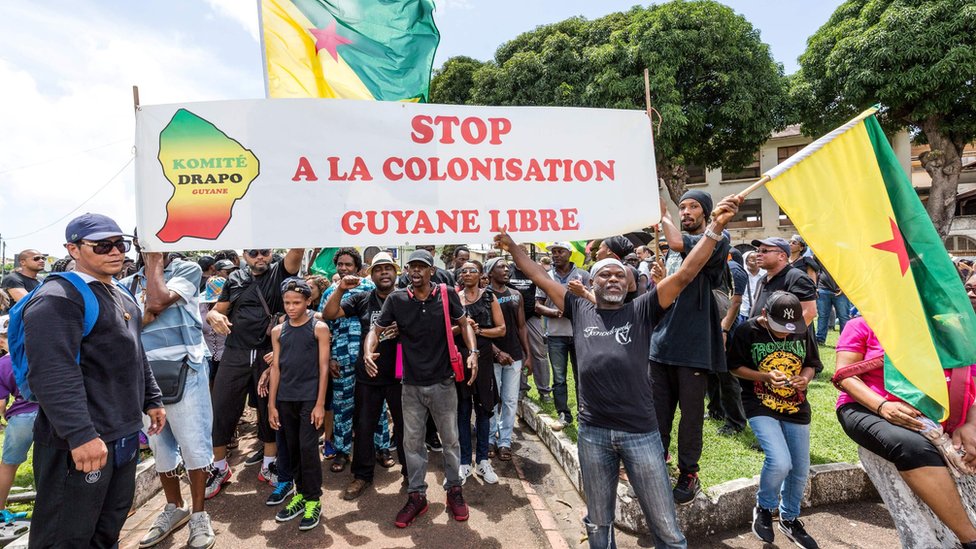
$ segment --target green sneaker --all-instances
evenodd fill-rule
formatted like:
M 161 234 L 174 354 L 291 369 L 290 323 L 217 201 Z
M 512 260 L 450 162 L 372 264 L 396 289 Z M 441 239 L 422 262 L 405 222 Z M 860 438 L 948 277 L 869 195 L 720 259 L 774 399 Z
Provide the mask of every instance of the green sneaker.
M 276 514 L 275 519 L 278 522 L 284 522 L 289 521 L 302 515 L 306 510 L 304 497 L 300 494 L 296 494 L 291 500 L 285 508 L 281 510 Z
M 303 531 L 311 530 L 319 524 L 322 506 L 319 500 L 313 501 L 304 501 L 304 515 L 300 522 L 299 529 Z

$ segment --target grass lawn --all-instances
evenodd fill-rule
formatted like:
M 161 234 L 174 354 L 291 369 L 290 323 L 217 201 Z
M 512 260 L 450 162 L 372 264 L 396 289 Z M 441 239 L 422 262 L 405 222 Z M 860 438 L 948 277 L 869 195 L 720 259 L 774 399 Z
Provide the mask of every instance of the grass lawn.
M 811 440 L 811 464 L 820 464 L 836 462 L 858 462 L 857 445 L 847 437 L 839 425 L 834 412 L 838 392 L 830 381 L 835 368 L 835 347 L 839 332 L 829 331 L 826 345 L 819 348 L 824 369 L 810 385 L 808 395 L 812 411 Z M 700 463 L 701 468 L 700 477 L 703 486 L 708 487 L 739 478 L 750 478 L 760 473 L 764 455 L 750 447 L 756 439 L 749 429 L 733 437 L 719 435 L 717 431 L 723 422 L 715 420 L 706 420 L 703 429 L 703 453 Z M 542 403 L 533 384 L 528 396 L 552 417 L 557 417 L 553 403 Z M 569 376 L 568 386 L 570 410 L 576 410 L 576 393 L 573 378 Z M 677 457 L 677 432 L 678 418 L 676 417 L 669 452 Z M 578 436 L 576 422 L 563 431 L 575 442 Z

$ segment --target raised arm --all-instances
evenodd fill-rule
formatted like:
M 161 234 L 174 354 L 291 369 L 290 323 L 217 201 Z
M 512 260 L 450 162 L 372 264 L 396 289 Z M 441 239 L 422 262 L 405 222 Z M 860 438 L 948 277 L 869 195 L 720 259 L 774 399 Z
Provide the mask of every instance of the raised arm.
M 352 275 L 347 275 L 341 279 L 339 283 L 328 299 L 323 310 L 322 315 L 325 320 L 334 320 L 345 317 L 345 313 L 341 306 L 341 302 L 342 298 L 348 290 L 358 287 L 360 283 L 360 278 Z
M 304 256 L 305 248 L 294 248 L 289 250 L 283 259 L 283 266 L 285 269 L 286 273 L 292 276 L 297 275 L 301 267 Z
M 674 274 L 663 279 L 657 286 L 658 301 L 662 308 L 668 309 L 681 292 L 698 274 L 711 256 L 717 244 L 716 240 L 706 236 L 701 238 L 684 260 L 680 268 Z M 707 229 L 713 233 L 720 235 L 728 223 L 734 216 L 738 210 L 739 205 L 743 199 L 735 195 L 731 195 L 720 202 L 712 216 L 713 220 Z
M 566 288 L 551 278 L 544 269 L 529 257 L 522 248 L 515 243 L 505 230 L 501 230 L 494 238 L 495 245 L 501 250 L 510 253 L 517 267 L 536 284 L 536 286 L 546 293 L 559 310 L 564 310 Z M 541 312 L 537 303 L 536 310 Z

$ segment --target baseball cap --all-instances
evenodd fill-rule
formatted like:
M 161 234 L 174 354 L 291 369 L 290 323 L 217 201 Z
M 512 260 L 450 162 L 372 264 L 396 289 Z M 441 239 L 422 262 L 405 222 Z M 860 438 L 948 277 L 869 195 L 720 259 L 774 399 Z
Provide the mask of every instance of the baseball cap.
M 68 224 L 65 231 L 66 242 L 71 243 L 76 243 L 83 239 L 96 241 L 118 236 L 123 236 L 132 238 L 133 236 L 124 233 L 116 222 L 107 216 L 99 214 L 86 213 L 71 220 Z
M 409 255 L 407 263 L 420 262 L 427 264 L 429 266 L 433 266 L 433 258 L 431 254 L 427 250 L 421 249 L 417 249 Z
M 374 268 L 380 265 L 392 265 L 397 273 L 399 273 L 399 267 L 393 260 L 391 255 L 386 252 L 379 252 L 374 255 L 371 263 L 367 269 L 367 274 L 371 275 L 373 268 Z
M 293 291 L 300 293 L 306 297 L 310 297 L 312 293 L 311 287 L 308 284 L 304 279 L 297 277 L 291 277 L 286 279 L 282 282 L 281 289 L 282 293 Z
M 761 240 L 752 240 L 751 245 L 758 248 L 761 245 L 771 246 L 779 248 L 781 250 L 789 257 L 791 253 L 789 243 L 784 239 L 780 237 L 771 237 Z
M 770 329 L 780 332 L 796 334 L 806 333 L 807 327 L 803 317 L 802 307 L 798 297 L 791 293 L 783 291 L 776 291 L 767 300 L 764 309 Z
M 215 264 L 215 260 L 213 256 L 207 255 L 202 255 L 196 259 L 198 264 L 202 270 L 206 270 Z
M 212 276 L 207 282 L 204 295 L 202 302 L 207 303 L 213 303 L 217 301 L 226 282 L 225 278 L 217 276 Z
M 559 241 L 560 242 L 555 242 L 549 245 L 547 249 L 551 250 L 555 248 L 562 248 L 572 252 L 573 250 L 569 242 Z
M 238 267 L 231 261 L 226 259 L 222 259 L 217 261 L 214 265 L 215 269 L 218 271 L 234 269 Z

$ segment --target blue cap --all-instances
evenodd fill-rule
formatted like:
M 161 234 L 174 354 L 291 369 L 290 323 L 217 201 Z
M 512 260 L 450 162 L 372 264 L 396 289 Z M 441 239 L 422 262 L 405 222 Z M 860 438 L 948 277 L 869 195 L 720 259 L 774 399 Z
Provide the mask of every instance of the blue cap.
M 65 233 L 66 242 L 71 243 L 76 243 L 83 239 L 96 241 L 119 236 L 126 236 L 131 238 L 133 236 L 124 233 L 116 222 L 110 218 L 100 214 L 86 213 L 75 218 L 68 223 Z
M 778 237 L 773 237 L 760 240 L 752 240 L 751 245 L 757 248 L 761 245 L 776 247 L 785 253 L 788 259 L 791 254 L 789 244 L 785 239 Z

